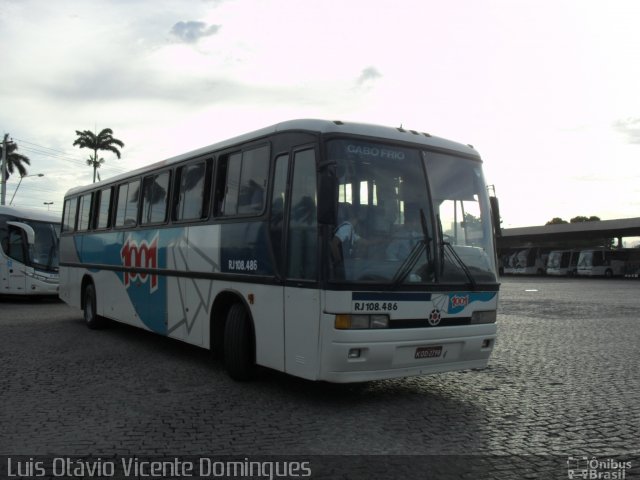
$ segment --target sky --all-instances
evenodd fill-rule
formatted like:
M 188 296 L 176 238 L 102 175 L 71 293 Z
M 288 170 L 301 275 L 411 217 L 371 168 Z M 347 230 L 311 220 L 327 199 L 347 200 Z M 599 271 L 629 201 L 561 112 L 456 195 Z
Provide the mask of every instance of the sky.
M 90 151 L 72 146 L 77 130 L 100 130 L 108 126 L 125 145 L 121 159 L 106 151 L 100 174 L 102 179 L 288 119 L 315 118 L 373 123 L 422 131 L 474 146 L 483 157 L 486 181 L 493 186 L 500 200 L 503 228 L 542 225 L 554 217 L 597 216 L 603 219 L 640 217 L 640 61 L 640 2 L 619 0 L 365 0 L 0 0 L 0 134 L 8 133 L 31 162 L 29 174 L 45 174 L 23 178 L 12 204 L 61 212 L 65 190 L 92 182 L 92 168 L 85 164 Z M 17 173 L 7 181 L 7 204 L 19 180 Z

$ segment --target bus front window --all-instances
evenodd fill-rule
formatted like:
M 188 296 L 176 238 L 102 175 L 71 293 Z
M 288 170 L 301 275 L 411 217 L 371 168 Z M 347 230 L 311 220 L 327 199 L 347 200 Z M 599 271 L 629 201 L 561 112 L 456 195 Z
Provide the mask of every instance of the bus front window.
M 34 267 L 44 270 L 54 272 L 58 270 L 59 259 L 58 256 L 59 246 L 60 226 L 55 224 L 35 221 L 25 221 L 34 229 L 35 235 L 35 241 L 31 253 L 31 261 Z
M 496 282 L 495 260 L 489 202 L 484 180 L 479 162 L 441 153 L 425 152 L 424 157 L 433 202 L 440 233 L 440 280 L 445 283 L 474 282 Z
M 433 237 L 429 220 L 424 231 L 420 216 L 430 219 L 431 206 L 428 199 L 426 179 L 420 151 L 411 149 L 350 139 L 329 141 L 327 146 L 329 161 L 335 162 L 338 187 L 338 201 L 337 222 L 333 229 L 329 247 L 330 280 L 338 281 L 383 283 L 402 282 L 423 282 L 432 276 L 427 272 L 433 247 L 425 243 L 425 237 Z
M 495 283 L 497 276 L 489 202 L 480 162 L 451 155 L 351 139 L 329 141 L 327 145 L 328 160 L 335 164 L 338 192 L 337 220 L 329 246 L 329 279 L 335 281 L 405 284 L 434 283 Z

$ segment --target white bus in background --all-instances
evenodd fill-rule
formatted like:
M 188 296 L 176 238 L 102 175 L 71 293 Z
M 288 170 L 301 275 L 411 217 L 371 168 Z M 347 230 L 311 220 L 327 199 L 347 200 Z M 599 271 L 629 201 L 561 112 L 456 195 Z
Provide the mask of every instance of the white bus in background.
M 629 255 L 626 266 L 625 271 L 625 277 L 632 278 L 640 278 L 640 246 L 635 248 L 629 249 Z
M 576 250 L 555 250 L 550 252 L 547 259 L 546 274 L 556 276 L 573 276 L 577 274 L 577 266 L 580 251 Z
M 630 249 L 626 248 L 616 249 L 586 249 L 580 251 L 577 268 L 578 275 L 583 276 L 602 276 L 608 278 L 622 276 L 627 272 L 627 266 L 630 258 L 637 255 L 638 249 Z
M 500 270 L 500 274 L 509 275 L 514 275 L 517 262 L 517 256 L 520 251 L 519 249 L 506 249 L 501 252 L 499 266 Z
M 518 251 L 511 256 L 509 273 L 519 275 L 544 275 L 546 271 L 546 265 L 548 253 L 548 250 L 540 248 L 526 248 Z
M 61 221 L 59 217 L 43 212 L 15 207 L 0 206 L 0 294 L 11 295 L 57 295 L 59 282 L 58 262 L 60 229 Z
M 301 120 L 286 122 L 216 144 L 88 186 L 72 188 L 65 196 L 61 242 L 61 299 L 83 310 L 86 324 L 95 329 L 110 318 L 209 349 L 217 353 L 234 379 L 248 379 L 257 364 L 311 380 L 353 382 L 485 367 L 495 344 L 498 289 L 493 212 L 478 153 L 471 147 L 412 130 L 336 121 Z M 456 224 L 462 228 L 451 236 L 442 229 Z

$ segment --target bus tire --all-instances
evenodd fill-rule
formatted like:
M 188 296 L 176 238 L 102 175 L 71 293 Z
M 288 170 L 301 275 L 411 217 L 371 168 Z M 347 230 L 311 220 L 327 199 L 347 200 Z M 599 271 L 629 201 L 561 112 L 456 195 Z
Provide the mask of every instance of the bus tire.
M 227 315 L 224 332 L 224 364 L 230 376 L 235 380 L 244 381 L 251 379 L 255 372 L 255 341 L 251 325 L 245 307 L 239 303 L 234 303 L 229 310 Z
M 105 327 L 105 320 L 97 314 L 95 288 L 92 283 L 88 283 L 85 287 L 83 292 L 84 304 L 84 320 L 87 326 L 91 329 L 99 329 Z

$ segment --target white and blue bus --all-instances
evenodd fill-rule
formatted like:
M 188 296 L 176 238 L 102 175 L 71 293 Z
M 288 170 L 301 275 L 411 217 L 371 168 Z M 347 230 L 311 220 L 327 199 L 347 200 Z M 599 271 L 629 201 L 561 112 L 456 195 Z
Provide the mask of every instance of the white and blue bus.
M 478 153 L 471 147 L 410 130 L 336 121 L 298 120 L 282 123 L 173 158 L 94 184 L 69 190 L 65 197 L 61 242 L 60 297 L 70 305 L 83 309 L 87 326 L 97 328 L 110 318 L 215 351 L 233 378 L 248 379 L 258 365 L 316 381 L 353 382 L 485 367 L 495 344 L 498 289 L 492 210 Z
M 58 269 L 58 247 L 60 231 L 60 218 L 47 212 L 7 206 L 0 206 L 0 295 L 58 295 L 59 276 Z

